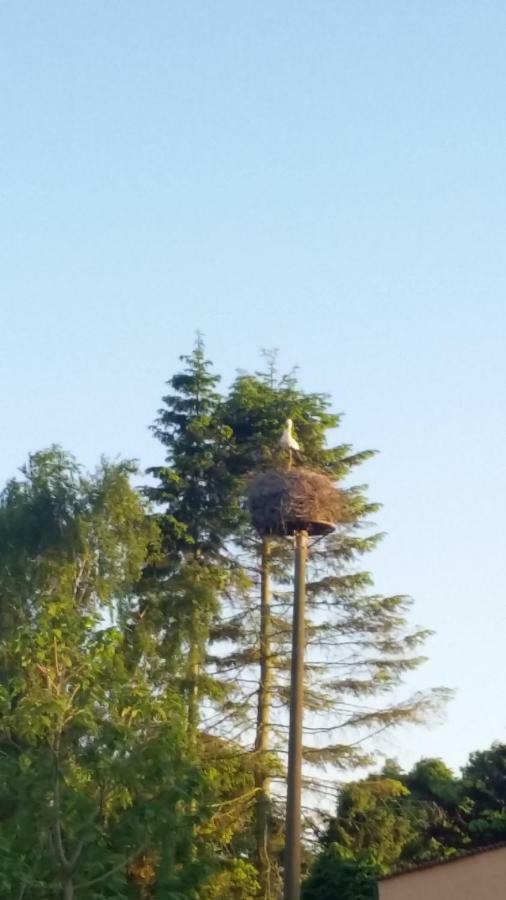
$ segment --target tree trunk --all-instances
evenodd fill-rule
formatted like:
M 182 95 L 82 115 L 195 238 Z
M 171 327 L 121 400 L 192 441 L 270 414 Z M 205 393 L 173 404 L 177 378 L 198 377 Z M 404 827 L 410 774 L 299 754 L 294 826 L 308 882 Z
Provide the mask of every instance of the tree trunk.
M 191 761 L 195 762 L 198 750 L 199 704 L 199 694 L 198 681 L 200 670 L 201 651 L 197 638 L 193 635 L 189 650 L 188 675 L 187 727 L 188 749 Z M 189 823 L 181 841 L 181 855 L 188 861 L 192 860 L 195 855 L 194 836 L 194 827 Z M 186 806 L 186 811 L 190 819 L 196 814 L 196 802 L 193 798 Z M 171 835 L 168 840 L 173 842 L 175 835 Z M 168 862 L 169 868 L 173 867 L 172 862 Z M 173 848 L 169 853 L 173 854 Z
M 188 683 L 187 730 L 189 747 L 191 754 L 195 753 L 197 742 L 198 721 L 199 709 L 198 684 L 198 678 L 200 670 L 200 655 L 197 640 L 193 639 L 189 652 Z
M 255 821 L 257 863 L 262 900 L 272 900 L 272 878 L 270 844 L 270 781 L 268 763 L 270 732 L 270 715 L 272 680 L 271 638 L 272 634 L 271 611 L 270 558 L 270 543 L 268 538 L 263 538 L 261 554 L 261 605 L 260 628 L 260 678 L 258 696 L 256 739 L 255 743 L 256 759 L 256 810 Z
M 65 875 L 62 884 L 62 900 L 73 900 L 74 896 L 74 887 L 73 880 L 71 875 Z
M 149 896 L 162 900 L 167 894 L 167 886 L 174 873 L 175 853 L 175 839 L 174 834 L 165 833 L 162 840 L 161 856 L 157 871 L 155 888 L 153 893 L 148 890 Z M 184 850 L 187 857 L 191 859 L 191 835 Z

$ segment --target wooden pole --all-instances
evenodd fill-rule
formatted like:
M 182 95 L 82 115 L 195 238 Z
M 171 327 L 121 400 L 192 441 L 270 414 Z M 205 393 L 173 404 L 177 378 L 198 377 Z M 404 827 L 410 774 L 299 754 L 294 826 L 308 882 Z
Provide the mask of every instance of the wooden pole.
M 289 743 L 287 786 L 287 803 L 284 871 L 284 900 L 300 900 L 301 851 L 301 806 L 303 711 L 304 689 L 304 661 L 305 641 L 304 636 L 305 614 L 305 587 L 307 544 L 307 531 L 298 531 L 295 540 L 295 573 L 292 642 Z
M 269 537 L 263 537 L 261 559 L 261 615 L 260 638 L 260 678 L 257 715 L 257 729 L 255 747 L 258 765 L 256 776 L 257 797 L 256 802 L 256 836 L 257 862 L 261 892 L 261 900 L 272 900 L 270 837 L 270 781 L 267 763 L 270 739 L 270 713 L 272 686 L 272 651 L 271 642 L 272 634 L 270 569 L 271 541 Z

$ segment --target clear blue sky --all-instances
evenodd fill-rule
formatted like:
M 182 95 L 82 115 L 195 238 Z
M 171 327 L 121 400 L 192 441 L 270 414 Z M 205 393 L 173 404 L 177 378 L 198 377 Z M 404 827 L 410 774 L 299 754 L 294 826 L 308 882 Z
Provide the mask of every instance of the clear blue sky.
M 159 459 L 159 449 L 148 432 L 164 384 L 199 327 L 205 333 L 209 354 L 228 381 L 238 367 L 256 367 L 261 347 L 280 347 L 283 366 L 298 364 L 305 387 L 330 392 L 346 415 L 342 436 L 359 448 L 378 447 L 382 454 L 363 471 L 373 497 L 386 504 L 377 522 L 390 536 L 371 562 L 379 590 L 409 592 L 417 599 L 413 619 L 437 630 L 429 648 L 430 662 L 412 680 L 412 687 L 443 684 L 459 689 L 443 726 L 398 732 L 382 748 L 408 764 L 422 754 L 440 755 L 456 767 L 472 750 L 506 737 L 505 685 L 506 565 L 505 540 L 506 6 L 502 0 L 215 0 L 85 0 L 0 0 L 0 245 L 2 424 L 0 479 L 4 481 L 31 451 L 58 441 L 91 466 L 102 453 L 136 456 L 145 466 Z

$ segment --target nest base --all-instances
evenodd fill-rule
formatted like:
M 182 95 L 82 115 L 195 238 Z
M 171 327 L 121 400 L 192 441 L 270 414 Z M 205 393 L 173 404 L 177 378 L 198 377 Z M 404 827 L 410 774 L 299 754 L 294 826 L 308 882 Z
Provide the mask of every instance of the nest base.
M 293 469 L 288 471 L 270 470 L 256 475 L 250 483 L 248 491 L 248 504 L 254 526 L 261 535 L 283 537 L 293 535 L 298 532 L 305 531 L 310 535 L 324 535 L 333 531 L 342 506 L 342 496 L 326 474 L 306 469 Z

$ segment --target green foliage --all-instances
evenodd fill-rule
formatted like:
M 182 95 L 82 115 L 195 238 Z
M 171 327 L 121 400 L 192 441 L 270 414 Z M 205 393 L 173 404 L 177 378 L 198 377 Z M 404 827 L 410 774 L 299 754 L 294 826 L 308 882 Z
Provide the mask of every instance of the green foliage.
M 164 446 L 166 457 L 164 465 L 148 469 L 156 484 L 145 489 L 146 493 L 155 504 L 162 537 L 163 555 L 154 567 L 147 569 L 145 582 L 147 622 L 158 637 L 160 651 L 169 665 L 179 649 L 187 656 L 180 687 L 186 698 L 188 730 L 195 750 L 200 706 L 204 698 L 213 695 L 215 699 L 222 693 L 204 675 L 205 650 L 212 621 L 219 615 L 220 595 L 235 578 L 224 549 L 238 510 L 234 481 L 226 463 L 231 431 L 218 418 L 220 398 L 216 390 L 219 378 L 211 373 L 211 363 L 206 360 L 202 340 L 198 338 L 192 354 L 182 357 L 184 369 L 169 380 L 171 391 L 165 397 L 152 431 Z
M 218 558 L 235 520 L 237 509 L 233 502 L 234 483 L 227 465 L 228 448 L 231 436 L 230 429 L 218 419 L 220 397 L 216 390 L 220 378 L 211 372 L 211 363 L 206 360 L 202 340 L 198 337 L 193 353 L 180 359 L 184 364 L 183 371 L 174 375 L 168 382 L 171 392 L 163 397 L 163 404 L 152 430 L 165 449 L 166 459 L 164 465 L 151 467 L 148 472 L 157 482 L 145 490 L 160 510 L 165 553 L 169 561 L 179 554 L 192 553 L 196 557 L 206 560 Z
M 242 859 L 235 859 L 215 875 L 210 878 L 206 885 L 199 891 L 199 900 L 254 900 L 258 895 L 258 883 L 256 870 L 251 864 Z
M 365 860 L 357 860 L 351 852 L 335 843 L 329 846 L 316 860 L 308 877 L 303 884 L 301 896 L 302 900 L 346 900 L 377 900 L 378 896 L 375 867 Z
M 286 418 L 292 418 L 303 455 L 313 465 L 339 477 L 344 476 L 353 465 L 370 457 L 370 453 L 361 454 L 351 457 L 350 448 L 345 444 L 328 451 L 325 446 L 326 432 L 339 426 L 340 416 L 329 412 L 329 399 L 323 394 L 305 392 L 299 387 L 294 373 L 278 377 L 272 360 L 268 373 L 242 374 L 234 381 L 220 411 L 221 420 L 231 433 L 232 449 L 229 465 L 235 475 L 242 476 L 253 471 L 277 465 L 286 465 L 286 455 L 279 447 L 279 440 Z
M 369 853 L 382 872 L 389 872 L 427 861 L 447 859 L 464 851 L 506 840 L 506 745 L 496 743 L 488 750 L 472 753 L 460 779 L 439 759 L 422 759 L 406 774 L 392 761 L 387 762 L 382 772 L 361 781 L 346 784 L 341 789 L 336 817 L 330 822 L 323 840 L 325 848 L 337 841 L 357 859 Z
M 253 797 L 251 767 L 242 747 L 234 749 L 231 734 L 227 732 L 228 746 L 207 734 L 202 711 L 217 710 L 220 718 L 227 719 L 232 701 L 230 688 L 205 667 L 210 633 L 220 619 L 223 596 L 239 588 L 244 575 L 230 558 L 227 544 L 242 516 L 236 479 L 229 466 L 231 431 L 218 415 L 221 399 L 217 391 L 219 378 L 213 374 L 199 337 L 192 353 L 182 358 L 183 370 L 172 377 L 153 430 L 165 449 L 165 464 L 148 470 L 156 482 L 145 491 L 153 502 L 162 536 L 162 559 L 146 569 L 143 585 L 143 615 L 141 628 L 151 630 L 159 654 L 184 700 L 188 743 L 192 758 L 200 767 L 217 798 L 209 820 L 198 832 L 210 849 L 210 858 L 215 869 L 214 884 L 221 878 L 220 861 L 224 864 L 223 879 L 231 881 L 236 835 L 249 829 Z M 187 848 L 190 859 L 192 854 L 191 841 Z M 239 885 L 239 872 L 232 876 Z
M 22 896 L 27 900 L 47 900 L 51 897 L 81 895 L 126 898 L 131 887 L 130 867 L 147 846 L 158 856 L 170 828 L 173 852 L 172 883 L 181 885 L 188 876 L 178 863 L 178 846 L 193 824 L 187 812 L 189 800 L 207 794 L 203 776 L 187 763 L 181 701 L 168 686 L 153 682 L 150 661 L 142 658 L 134 672 L 129 665 L 127 647 L 119 622 L 129 604 L 135 609 L 134 585 L 157 542 L 156 526 L 146 517 L 143 504 L 128 482 L 132 466 L 103 464 L 93 476 L 84 476 L 71 458 L 56 449 L 32 456 L 21 480 L 10 482 L 0 500 L 0 608 L 2 612 L 0 700 L 0 881 L 3 896 Z
M 473 843 L 484 845 L 506 839 L 506 744 L 494 743 L 490 749 L 473 753 L 463 771 L 463 786 L 467 800 L 466 815 Z
M 407 843 L 413 835 L 413 827 L 409 816 L 404 812 L 403 801 L 410 793 L 399 780 L 384 778 L 366 780 L 346 785 L 341 792 L 337 819 L 332 825 L 327 840 L 338 842 L 352 852 L 355 857 L 368 852 L 383 867 L 387 868 L 397 861 L 400 847 Z

